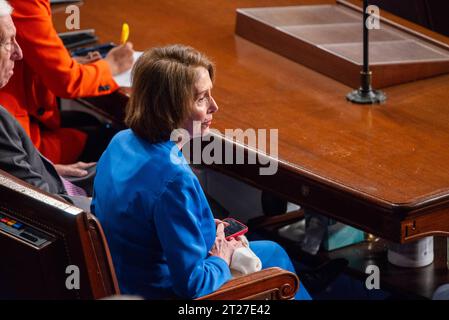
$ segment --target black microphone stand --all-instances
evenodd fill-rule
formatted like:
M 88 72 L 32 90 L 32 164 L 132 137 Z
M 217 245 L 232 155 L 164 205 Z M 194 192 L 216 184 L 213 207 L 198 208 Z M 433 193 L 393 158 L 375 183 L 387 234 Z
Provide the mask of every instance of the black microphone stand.
M 369 69 L 369 45 L 368 28 L 366 24 L 368 17 L 367 9 L 368 5 L 368 0 L 363 0 L 363 18 L 362 22 L 363 28 L 363 68 L 361 72 L 361 86 L 358 90 L 354 90 L 346 96 L 347 100 L 348 100 L 354 103 L 363 104 L 368 104 L 381 103 L 386 100 L 386 95 L 381 91 L 373 90 L 371 85 L 372 77 L 372 73 Z

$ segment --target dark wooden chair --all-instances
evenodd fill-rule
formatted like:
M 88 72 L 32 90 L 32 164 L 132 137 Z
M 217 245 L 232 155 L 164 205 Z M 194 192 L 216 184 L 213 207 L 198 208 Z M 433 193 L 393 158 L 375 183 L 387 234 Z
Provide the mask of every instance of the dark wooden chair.
M 0 170 L 0 246 L 2 250 L 2 258 L 0 262 L 0 298 L 7 299 L 98 299 L 119 295 L 120 293 L 108 246 L 100 224 L 94 216 L 70 204 L 56 196 L 43 192 Z M 228 300 L 243 299 L 291 299 L 299 288 L 299 281 L 296 275 L 278 268 L 270 268 L 248 275 L 234 278 L 215 292 L 199 299 L 224 299 Z
M 58 197 L 45 193 L 0 170 L 0 247 L 4 249 L 0 265 L 0 297 L 7 299 L 96 299 L 120 293 L 108 247 L 102 229 L 95 217 L 68 203 Z M 74 265 L 78 270 L 72 270 Z M 73 275 L 72 281 L 67 281 Z

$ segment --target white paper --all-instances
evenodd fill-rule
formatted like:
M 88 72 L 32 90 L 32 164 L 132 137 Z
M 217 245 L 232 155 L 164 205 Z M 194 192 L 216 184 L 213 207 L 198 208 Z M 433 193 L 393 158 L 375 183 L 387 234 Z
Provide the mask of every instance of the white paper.
M 132 68 L 126 72 L 119 74 L 115 76 L 114 77 L 115 82 L 121 87 L 131 87 L 131 72 Z M 142 51 L 135 51 L 133 56 L 134 60 L 134 64 L 136 61 L 143 53 Z

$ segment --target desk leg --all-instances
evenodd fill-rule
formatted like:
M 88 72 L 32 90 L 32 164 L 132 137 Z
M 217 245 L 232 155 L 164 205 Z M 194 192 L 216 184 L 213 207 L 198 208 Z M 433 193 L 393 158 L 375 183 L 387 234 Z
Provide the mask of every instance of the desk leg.
M 434 239 L 434 261 L 435 267 L 439 270 L 448 270 L 447 251 L 447 237 L 439 236 L 435 236 Z

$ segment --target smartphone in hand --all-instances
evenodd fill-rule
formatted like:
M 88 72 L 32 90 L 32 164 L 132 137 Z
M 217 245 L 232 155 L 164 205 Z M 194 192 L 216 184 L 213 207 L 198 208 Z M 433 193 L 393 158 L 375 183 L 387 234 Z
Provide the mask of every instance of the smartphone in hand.
M 235 238 L 244 234 L 248 231 L 248 227 L 244 224 L 232 218 L 226 218 L 221 221 L 226 222 L 230 224 L 224 228 L 224 231 L 226 240 L 228 240 L 232 238 Z

